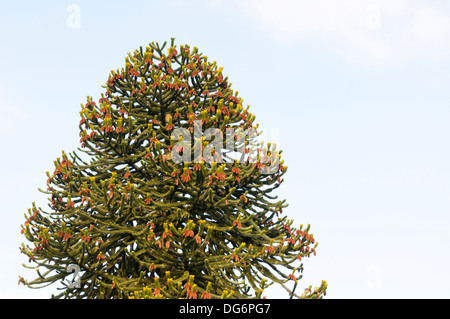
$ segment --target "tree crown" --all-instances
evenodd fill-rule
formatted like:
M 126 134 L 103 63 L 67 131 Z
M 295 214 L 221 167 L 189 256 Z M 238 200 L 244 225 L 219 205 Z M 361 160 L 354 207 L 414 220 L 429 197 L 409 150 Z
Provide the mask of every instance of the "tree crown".
M 293 221 L 282 215 L 286 203 L 270 193 L 282 183 L 287 167 L 274 147 L 258 141 L 258 126 L 254 124 L 255 116 L 242 106 L 243 101 L 217 66 L 195 48 L 185 45 L 178 48 L 172 39 L 170 46 L 153 43 L 126 56 L 124 69 L 111 71 L 105 86 L 106 91 L 96 103 L 90 96 L 82 106 L 80 126 L 81 152 L 89 158 L 84 160 L 79 153 L 63 154 L 54 162 L 55 170 L 48 177 L 46 194 L 50 194 L 49 213 L 33 204 L 21 231 L 34 247 L 22 244 L 21 250 L 37 268 L 39 277 L 29 282 L 20 276 L 20 282 L 30 286 L 40 286 L 60 281 L 64 284 L 63 292 L 56 297 L 87 298 L 260 298 L 265 288 L 274 283 L 282 285 L 292 297 L 321 298 L 326 291 L 326 281 L 313 291 L 309 287 L 301 296 L 295 293 L 303 268 L 300 260 L 314 254 L 317 243 L 307 227 L 293 228 Z M 67 281 L 74 265 L 79 276 L 76 283 Z

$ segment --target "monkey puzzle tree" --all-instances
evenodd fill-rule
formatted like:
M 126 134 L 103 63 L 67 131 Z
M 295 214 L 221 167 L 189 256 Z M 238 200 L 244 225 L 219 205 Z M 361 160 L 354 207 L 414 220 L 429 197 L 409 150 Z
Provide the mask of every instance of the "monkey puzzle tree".
M 90 96 L 80 112 L 81 153 L 64 153 L 54 163 L 55 169 L 47 178 L 50 212 L 32 205 L 21 231 L 32 246 L 22 244 L 21 250 L 37 270 L 38 277 L 30 282 L 20 277 L 19 282 L 31 287 L 39 287 L 57 282 L 62 282 L 62 293 L 53 297 L 80 298 L 260 298 L 264 289 L 274 283 L 282 285 L 291 297 L 322 298 L 326 290 L 326 281 L 313 291 L 310 286 L 300 295 L 295 292 L 303 270 L 301 259 L 314 254 L 317 244 L 308 227 L 293 228 L 293 221 L 282 215 L 286 203 L 270 193 L 280 185 L 287 168 L 274 146 L 259 141 L 255 116 L 241 106 L 243 102 L 215 62 L 211 62 L 195 48 L 186 45 L 176 48 L 173 38 L 170 47 L 153 43 L 128 55 L 124 69 L 112 71 L 105 85 L 106 91 L 96 103 Z M 72 270 L 76 270 L 77 281 L 70 281 Z

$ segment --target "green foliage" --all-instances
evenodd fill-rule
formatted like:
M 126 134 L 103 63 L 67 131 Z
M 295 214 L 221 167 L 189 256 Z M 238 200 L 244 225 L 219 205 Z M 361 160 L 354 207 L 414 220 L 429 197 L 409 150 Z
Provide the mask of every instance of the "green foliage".
M 293 221 L 281 216 L 286 203 L 269 194 L 280 185 L 287 169 L 279 154 L 269 147 L 253 152 L 254 140 L 233 139 L 236 149 L 250 156 L 243 162 L 224 152 L 222 161 L 210 162 L 198 156 L 198 151 L 208 149 L 209 142 L 202 137 L 191 144 L 181 144 L 170 136 L 175 129 L 184 128 L 194 134 L 196 120 L 205 128 L 218 128 L 226 135 L 226 129 L 258 129 L 253 123 L 255 116 L 241 106 L 243 102 L 215 62 L 211 62 L 195 48 L 184 46 L 176 47 L 172 38 L 170 48 L 153 43 L 128 55 L 124 69 L 111 72 L 105 86 L 106 91 L 96 104 L 90 96 L 82 106 L 80 126 L 81 146 L 80 151 L 89 157 L 88 162 L 75 152 L 56 158 L 54 172 L 48 174 L 49 213 L 32 204 L 21 231 L 32 246 L 23 244 L 21 250 L 38 271 L 38 277 L 30 282 L 21 277 L 19 281 L 31 287 L 39 287 L 61 281 L 65 288 L 55 297 L 78 298 L 260 298 L 265 288 L 274 283 L 284 286 L 291 297 L 321 298 L 326 290 L 326 281 L 313 291 L 309 287 L 301 296 L 294 293 L 303 270 L 301 259 L 314 254 L 317 244 L 308 227 L 292 228 Z M 190 152 L 194 160 L 177 163 L 172 160 L 173 149 L 179 153 Z M 79 281 L 75 286 L 71 281 L 73 273 L 67 269 L 73 264 L 79 268 Z M 212 160 L 222 150 L 210 147 Z

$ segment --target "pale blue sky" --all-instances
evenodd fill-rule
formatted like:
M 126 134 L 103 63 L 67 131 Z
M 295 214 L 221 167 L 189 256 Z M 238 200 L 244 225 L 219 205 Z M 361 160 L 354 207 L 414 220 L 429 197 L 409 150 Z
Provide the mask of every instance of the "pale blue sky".
M 48 296 L 49 290 L 35 291 L 17 285 L 19 274 L 31 278 L 20 264 L 28 261 L 17 249 L 24 239 L 20 234 L 20 225 L 32 201 L 45 208 L 47 198 L 36 189 L 45 187 L 45 171 L 52 170 L 53 161 L 63 150 L 70 152 L 79 146 L 78 127 L 80 106 L 88 94 L 98 99 L 110 70 L 123 67 L 125 54 L 153 41 L 162 42 L 175 37 L 176 43 L 194 46 L 221 66 L 264 130 L 278 129 L 280 146 L 289 170 L 278 193 L 291 205 L 284 211 L 298 224 L 311 223 L 314 236 L 319 243 L 316 256 L 305 260 L 301 287 L 320 285 L 322 278 L 329 283 L 327 298 L 450 298 L 450 240 L 448 232 L 450 224 L 450 153 L 448 145 L 450 138 L 450 5 L 445 1 L 405 0 L 342 1 L 328 0 L 305 1 L 301 0 L 129 1 L 72 1 L 19 1 L 3 4 L 0 13 L 0 136 L 2 143 L 0 197 L 3 221 L 0 225 L 0 298 L 31 298 Z M 266 293 L 269 298 L 286 297 L 283 290 L 274 289 Z M 79 8 L 79 20 L 74 16 Z

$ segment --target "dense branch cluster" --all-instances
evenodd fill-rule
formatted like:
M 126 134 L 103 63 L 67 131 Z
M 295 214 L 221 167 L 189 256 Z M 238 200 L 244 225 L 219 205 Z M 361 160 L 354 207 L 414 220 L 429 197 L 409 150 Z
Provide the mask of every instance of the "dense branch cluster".
M 173 39 L 169 48 L 153 43 L 128 55 L 124 68 L 111 72 L 105 86 L 106 91 L 96 103 L 90 96 L 82 106 L 80 126 L 81 151 L 89 160 L 74 152 L 56 159 L 53 173 L 48 175 L 49 212 L 32 205 L 21 231 L 32 246 L 23 244 L 21 250 L 38 271 L 38 278 L 28 281 L 21 277 L 19 281 L 31 287 L 61 282 L 65 288 L 57 297 L 78 298 L 260 298 L 265 288 L 274 283 L 282 285 L 292 297 L 321 298 L 326 291 L 326 281 L 314 290 L 306 289 L 301 296 L 294 292 L 302 275 L 302 259 L 316 253 L 317 244 L 308 227 L 292 227 L 293 221 L 282 215 L 286 203 L 269 194 L 280 185 L 287 169 L 278 152 L 260 146 L 253 137 L 244 139 L 235 130 L 257 129 L 254 123 L 255 116 L 241 106 L 243 102 L 215 62 L 208 62 L 208 58 L 187 45 L 176 48 Z M 173 131 L 182 128 L 194 134 L 199 122 L 203 129 L 218 128 L 224 136 L 232 134 L 233 151 L 243 156 L 236 158 L 229 149 L 225 150 L 203 136 L 188 141 L 174 138 Z M 175 150 L 177 154 L 191 154 L 192 161 L 174 162 L 172 158 Z M 73 275 L 68 269 L 73 264 L 79 269 L 77 286 L 70 281 Z

